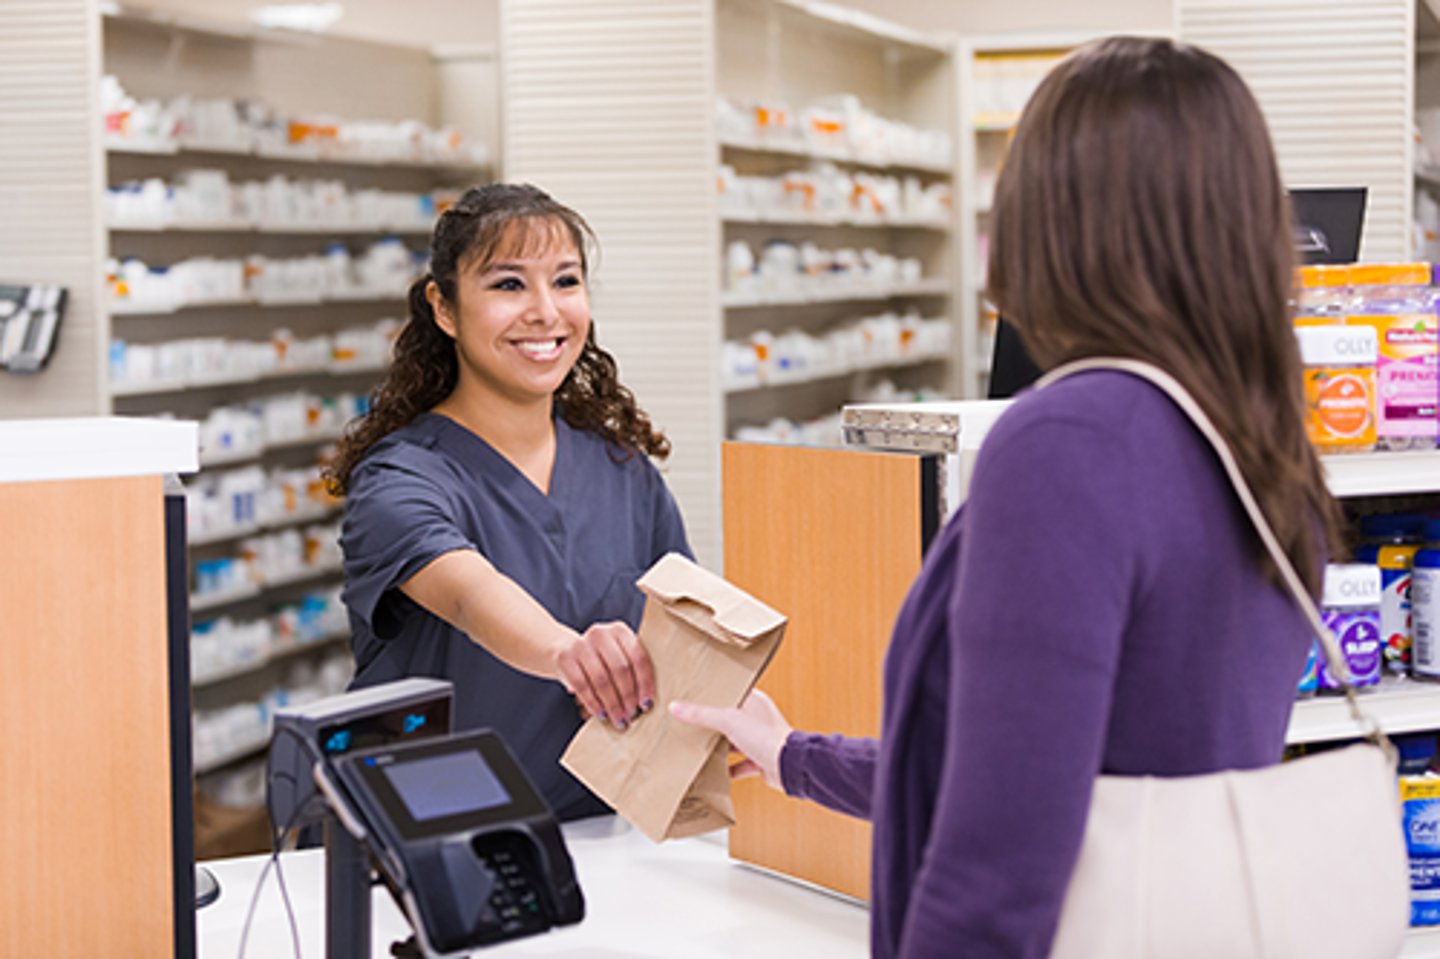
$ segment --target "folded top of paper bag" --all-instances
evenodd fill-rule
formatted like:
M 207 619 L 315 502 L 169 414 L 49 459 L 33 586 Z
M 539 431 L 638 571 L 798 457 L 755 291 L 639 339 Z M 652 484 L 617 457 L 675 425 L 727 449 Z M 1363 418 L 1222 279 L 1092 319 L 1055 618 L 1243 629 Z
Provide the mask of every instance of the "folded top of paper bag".
M 750 596 L 721 578 L 697 566 L 678 554 L 671 553 L 659 560 L 636 584 L 642 591 L 666 603 L 671 614 L 718 639 L 745 647 L 785 623 L 785 616 Z

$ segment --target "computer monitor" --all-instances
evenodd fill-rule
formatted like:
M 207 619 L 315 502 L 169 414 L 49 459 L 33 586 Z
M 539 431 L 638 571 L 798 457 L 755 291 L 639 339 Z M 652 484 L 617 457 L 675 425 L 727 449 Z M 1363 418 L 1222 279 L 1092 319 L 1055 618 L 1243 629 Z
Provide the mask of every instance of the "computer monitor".
M 1366 187 L 1321 189 L 1298 189 L 1290 191 L 1295 217 L 1295 243 L 1302 260 L 1305 264 L 1342 264 L 1355 262 L 1358 257 L 1368 193 Z
M 1349 263 L 1356 261 L 1362 233 L 1367 194 L 1366 187 L 1324 189 L 1294 189 L 1290 193 L 1295 213 L 1296 245 L 1302 262 L 1309 264 Z M 988 393 L 990 399 L 1007 398 L 1033 383 L 1042 373 L 1025 351 L 1018 332 L 1001 317 L 997 323 Z

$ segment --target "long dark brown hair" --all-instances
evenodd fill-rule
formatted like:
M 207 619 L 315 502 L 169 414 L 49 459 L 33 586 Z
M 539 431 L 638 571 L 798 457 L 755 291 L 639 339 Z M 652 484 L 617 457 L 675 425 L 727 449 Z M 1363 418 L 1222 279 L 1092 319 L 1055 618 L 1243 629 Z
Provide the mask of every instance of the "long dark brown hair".
M 328 485 L 337 495 L 346 493 L 353 470 L 373 445 L 441 402 L 455 389 L 460 371 L 455 341 L 438 326 L 425 289 L 433 280 L 447 303 L 457 305 L 457 271 L 477 261 L 482 267 L 496 258 L 502 244 L 522 247 L 502 252 L 521 256 L 560 237 L 572 242 L 580 257 L 582 274 L 588 281 L 591 252 L 597 247 L 593 231 L 581 216 L 532 185 L 499 183 L 469 190 L 439 218 L 431 239 L 429 271 L 413 283 L 408 292 L 409 318 L 396 339 L 391 365 L 381 385 L 372 393 L 369 412 L 350 424 L 324 474 Z M 619 382 L 614 357 L 597 345 L 593 321 L 580 356 L 553 396 L 557 411 L 569 426 L 593 432 L 608 440 L 621 458 L 638 453 L 664 459 L 670 452 L 669 441 L 639 408 L 632 393 Z
M 1305 432 L 1301 366 L 1289 307 L 1295 262 L 1290 208 L 1261 111 L 1241 78 L 1225 62 L 1197 48 L 1161 39 L 1117 37 L 1090 44 L 1063 60 L 1042 82 L 1024 111 L 997 184 L 987 291 L 1003 315 L 1015 323 L 1029 353 L 1044 370 L 1083 356 L 1122 356 L 1148 361 L 1169 372 L 1191 392 L 1224 436 L 1287 554 L 1311 592 L 1318 594 L 1320 545 L 1338 550 L 1339 512 Z M 1257 559 L 1272 578 L 1279 575 L 1253 535 Z

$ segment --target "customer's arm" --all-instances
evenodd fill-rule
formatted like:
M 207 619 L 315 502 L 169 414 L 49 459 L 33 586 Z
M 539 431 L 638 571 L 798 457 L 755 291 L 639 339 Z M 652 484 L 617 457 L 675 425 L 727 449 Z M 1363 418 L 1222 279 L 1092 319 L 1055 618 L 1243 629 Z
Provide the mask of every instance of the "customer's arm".
M 1041 959 L 1048 954 L 1070 875 L 1077 858 L 1095 777 L 1100 767 L 1133 572 L 1123 550 L 1110 549 L 1127 527 L 1119 506 L 1130 496 L 1113 465 L 1120 452 L 1083 425 L 1050 421 L 994 438 L 979 462 L 968 499 L 956 590 L 950 596 L 950 670 L 941 776 L 933 820 L 900 932 L 899 954 L 907 959 L 963 955 L 970 959 Z

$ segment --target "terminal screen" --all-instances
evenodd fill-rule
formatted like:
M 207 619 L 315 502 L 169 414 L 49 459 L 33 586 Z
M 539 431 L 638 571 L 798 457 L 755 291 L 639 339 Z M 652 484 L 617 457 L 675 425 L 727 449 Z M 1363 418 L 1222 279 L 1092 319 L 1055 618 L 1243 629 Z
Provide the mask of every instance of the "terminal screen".
M 382 768 L 386 777 L 416 822 L 424 822 L 450 816 L 472 813 L 510 804 L 512 797 L 478 751 L 468 750 L 385 764 Z

